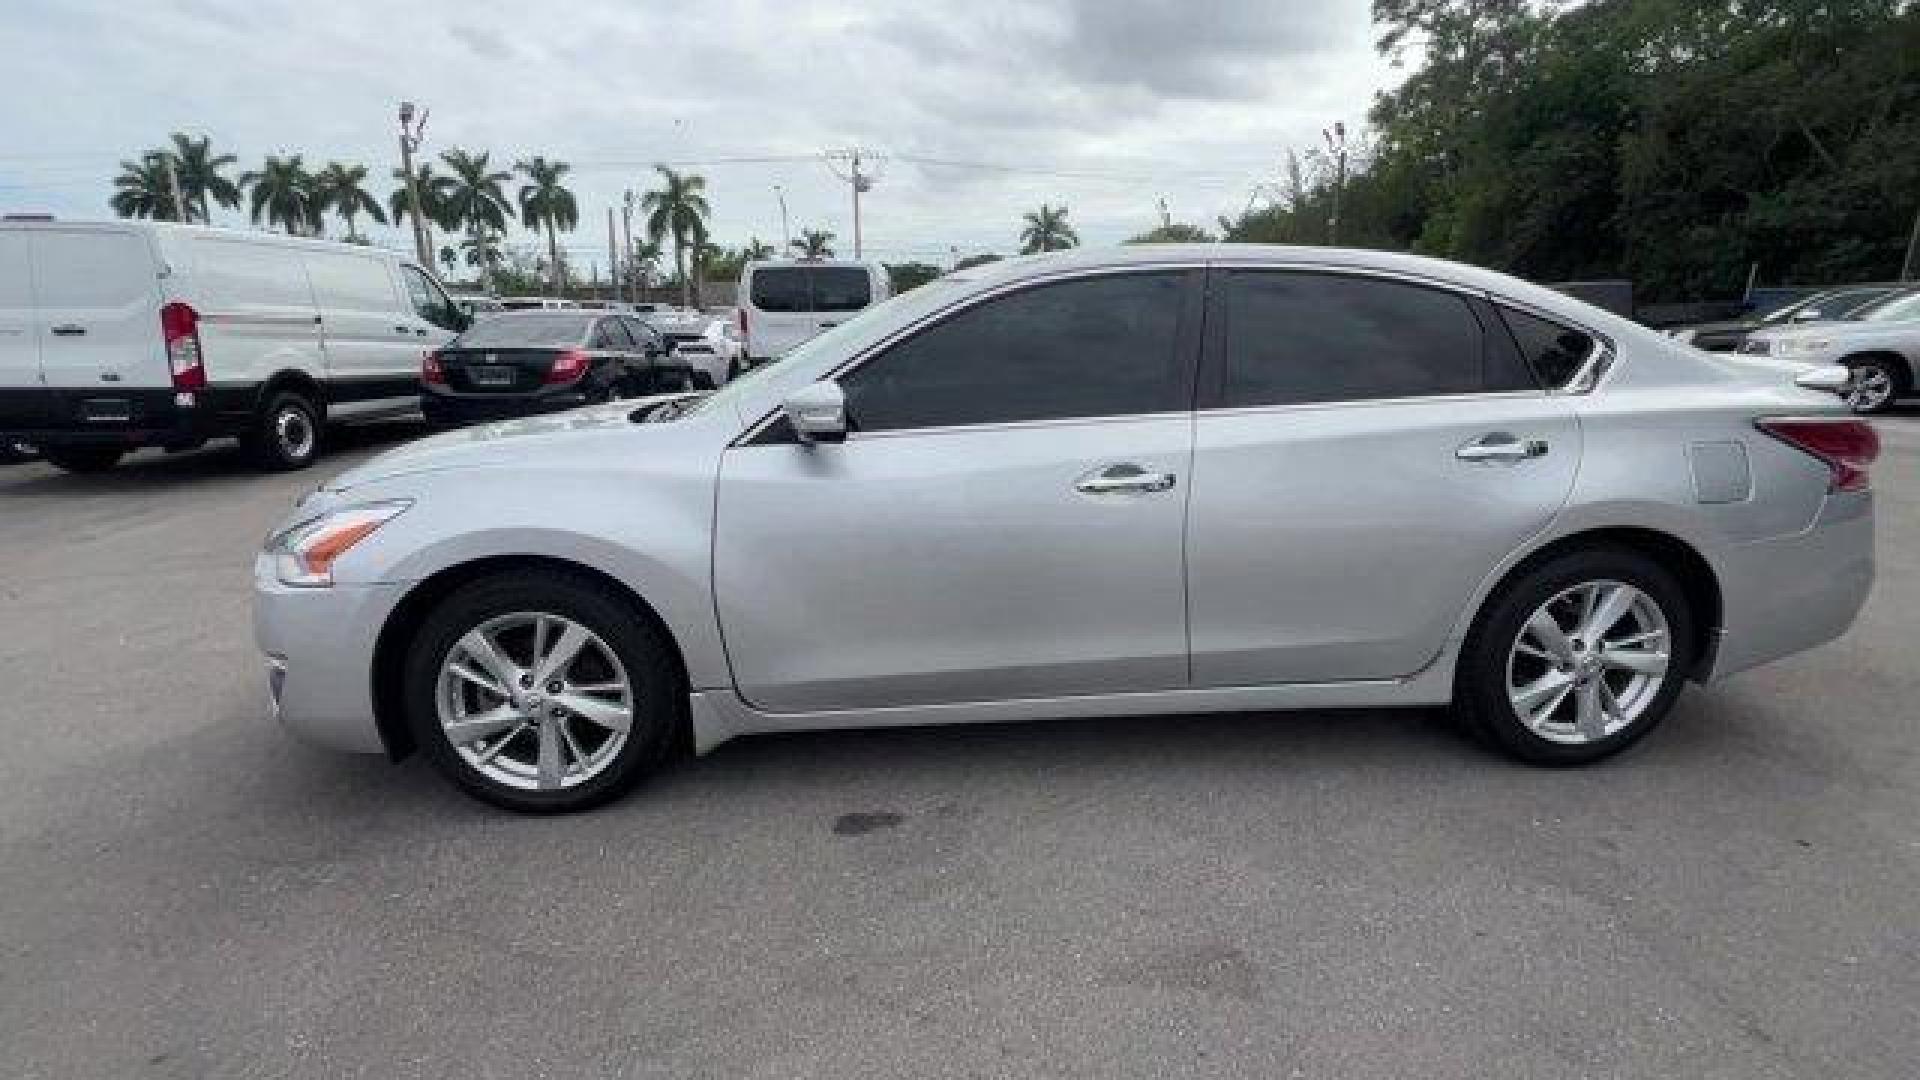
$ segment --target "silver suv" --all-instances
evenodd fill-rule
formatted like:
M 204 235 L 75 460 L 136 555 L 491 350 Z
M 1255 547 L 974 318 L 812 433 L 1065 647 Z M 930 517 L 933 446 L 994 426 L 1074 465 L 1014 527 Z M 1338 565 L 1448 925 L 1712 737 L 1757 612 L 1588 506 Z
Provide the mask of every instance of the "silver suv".
M 1211 711 L 1450 704 L 1485 741 L 1531 763 L 1580 764 L 1620 751 L 1659 723 L 1687 681 L 1713 679 L 1825 642 L 1849 626 L 1872 585 L 1872 431 L 1831 394 L 1845 373 L 1793 370 L 1702 353 L 1551 291 L 1470 267 L 1369 251 L 1201 246 L 1049 254 L 954 274 L 869 310 L 714 395 L 619 403 L 444 434 L 386 454 L 326 484 L 273 533 L 256 564 L 257 628 L 280 721 L 323 744 L 398 757 L 418 749 L 472 795 L 519 810 L 581 809 L 622 793 L 666 753 L 760 731 Z

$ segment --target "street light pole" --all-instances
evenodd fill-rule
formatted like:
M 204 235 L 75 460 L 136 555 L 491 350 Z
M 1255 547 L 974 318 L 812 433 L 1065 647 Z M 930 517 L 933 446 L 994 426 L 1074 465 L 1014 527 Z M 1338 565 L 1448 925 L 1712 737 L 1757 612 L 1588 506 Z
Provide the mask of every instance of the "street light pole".
M 1916 260 L 1916 253 L 1920 251 L 1920 207 L 1917 207 L 1904 259 L 1902 264 L 1901 281 L 1913 280 Z
M 430 244 L 426 230 L 421 195 L 413 164 L 413 153 L 418 147 L 426 119 L 425 111 L 420 114 L 418 126 L 414 124 L 414 104 L 410 100 L 399 103 L 399 140 L 417 259 L 424 268 L 432 266 Z
M 782 223 L 783 243 L 782 254 L 790 252 L 792 243 L 787 204 L 784 195 L 784 191 L 781 185 L 776 184 L 772 187 L 776 194 L 780 208 Z
M 630 188 L 625 190 L 622 207 L 623 233 L 626 260 L 628 264 L 628 277 L 632 278 L 632 264 L 634 260 L 634 252 L 631 228 L 631 219 L 636 199 L 634 192 Z M 623 283 L 623 291 L 629 303 L 637 301 L 638 297 L 634 291 L 636 287 L 630 280 Z

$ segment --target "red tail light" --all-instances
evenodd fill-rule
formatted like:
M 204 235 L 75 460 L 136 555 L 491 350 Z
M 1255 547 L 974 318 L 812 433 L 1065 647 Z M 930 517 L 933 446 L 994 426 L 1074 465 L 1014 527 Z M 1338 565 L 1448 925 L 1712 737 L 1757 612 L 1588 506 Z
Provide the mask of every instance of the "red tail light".
M 1848 418 L 1764 418 L 1755 422 L 1760 430 L 1822 461 L 1831 471 L 1830 491 L 1863 491 L 1869 488 L 1869 468 L 1880 452 L 1880 441 L 1873 426 L 1864 420 Z
M 204 389 L 207 384 L 197 327 L 198 317 L 194 308 L 184 303 L 172 302 L 163 306 L 160 312 L 161 324 L 173 387 L 178 391 L 194 391 Z
M 569 383 L 577 380 L 585 374 L 589 366 L 589 358 L 585 352 L 578 350 L 567 350 L 559 354 L 555 359 L 551 368 L 545 376 L 543 381 L 549 384 Z
M 442 364 L 440 354 L 436 351 L 429 351 L 424 354 L 422 363 L 421 376 L 423 383 L 433 385 L 445 385 L 447 381 L 445 370 Z

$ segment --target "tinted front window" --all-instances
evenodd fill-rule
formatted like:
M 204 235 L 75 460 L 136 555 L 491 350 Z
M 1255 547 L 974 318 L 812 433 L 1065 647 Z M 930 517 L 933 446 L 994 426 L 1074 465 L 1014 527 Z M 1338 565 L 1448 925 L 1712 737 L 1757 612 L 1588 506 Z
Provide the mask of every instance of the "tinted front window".
M 809 274 L 812 287 L 813 310 L 825 312 L 857 311 L 869 305 L 872 299 L 870 274 L 866 269 L 858 267 L 819 267 L 810 269 Z
M 1912 292 L 1899 294 L 1881 301 L 1858 313 L 1858 317 L 1867 321 L 1902 321 L 1920 318 L 1920 292 Z
M 751 299 L 753 305 L 764 312 L 801 312 L 810 310 L 809 289 L 805 269 L 797 267 L 771 267 L 757 270 L 752 276 Z
M 477 324 L 458 339 L 459 346 L 471 348 L 497 348 L 544 347 L 578 345 L 585 337 L 592 317 L 577 314 L 521 313 L 502 313 Z
M 1584 332 L 1533 315 L 1508 308 L 1501 308 L 1500 312 L 1522 354 L 1533 368 L 1542 384 L 1551 387 L 1566 386 L 1580 370 L 1594 350 L 1595 340 Z
M 419 316 L 435 326 L 450 330 L 458 330 L 460 321 L 451 301 L 424 273 L 415 267 L 403 264 L 400 269 L 410 302 Z
M 1034 287 L 969 308 L 896 345 L 841 380 L 855 429 L 869 431 L 1172 411 L 1187 408 L 1187 383 L 1178 337 L 1183 274 L 1162 272 L 1098 277 Z
M 1489 376 L 1484 333 L 1469 304 L 1456 294 L 1412 284 L 1355 276 L 1284 272 L 1235 272 L 1226 282 L 1226 363 L 1223 405 L 1248 406 L 1395 398 L 1480 392 L 1489 388 L 1512 389 L 1507 378 Z

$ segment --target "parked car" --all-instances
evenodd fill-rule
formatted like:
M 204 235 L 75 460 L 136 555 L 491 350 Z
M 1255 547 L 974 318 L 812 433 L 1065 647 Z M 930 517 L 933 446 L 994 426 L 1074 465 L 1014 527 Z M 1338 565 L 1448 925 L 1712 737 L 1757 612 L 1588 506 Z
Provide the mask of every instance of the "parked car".
M 1894 291 L 1898 286 L 1882 284 L 1864 284 L 1820 291 L 1769 311 L 1737 320 L 1698 324 L 1671 330 L 1671 335 L 1681 341 L 1709 352 L 1737 352 L 1753 331 L 1802 323 L 1843 319 Z
M 574 310 L 580 307 L 579 303 L 570 299 L 528 296 L 504 297 L 497 301 L 501 310 L 508 311 L 535 310 Z
M 691 369 L 696 388 L 711 390 L 724 383 L 740 369 L 742 353 L 735 322 L 699 314 L 650 315 L 647 321 L 659 331 L 670 351 L 687 362 Z
M 1813 365 L 1839 364 L 1850 370 L 1851 377 L 1844 394 L 1853 411 L 1866 414 L 1888 411 L 1898 399 L 1916 393 L 1915 373 L 1920 371 L 1920 288 L 1906 288 L 1891 293 L 1839 321 L 1815 323 L 1756 331 L 1741 345 L 1743 354 L 1766 356 Z
M 471 318 L 495 313 L 506 310 L 501 301 L 489 296 L 477 294 L 456 293 L 451 296 L 456 305 Z
M 412 412 L 421 357 L 468 323 L 431 273 L 397 252 L 268 234 L 139 221 L 96 222 L 0 222 L 0 439 L 32 443 L 50 463 L 73 472 L 105 471 L 136 447 L 188 449 L 215 438 L 236 436 L 261 466 L 289 470 L 309 465 L 320 448 L 323 425 Z
M 749 261 L 742 269 L 739 285 L 739 334 L 743 344 L 742 369 L 778 358 L 862 310 L 887 299 L 891 290 L 885 267 L 877 263 L 823 260 Z
M 532 310 L 504 312 L 479 322 L 444 347 L 427 355 L 420 373 L 419 407 L 432 424 L 457 424 L 517 417 L 687 387 L 691 380 L 686 362 L 670 356 L 657 332 L 633 316 L 589 311 Z
M 349 751 L 424 754 L 468 793 L 517 810 L 581 809 L 620 794 L 677 745 L 702 751 L 744 732 L 1037 718 L 1451 704 L 1474 732 L 1524 761 L 1569 766 L 1614 755 L 1658 725 L 1687 681 L 1716 679 L 1832 639 L 1852 622 L 1873 581 L 1872 426 L 1845 413 L 1834 368 L 1795 374 L 1702 353 L 1560 294 L 1500 274 L 1414 256 L 1332 249 L 1158 245 L 1061 253 L 964 270 L 882 304 L 704 399 L 608 408 L 430 439 L 376 458 L 324 485 L 272 534 L 256 565 L 256 626 L 279 719 L 300 734 Z

